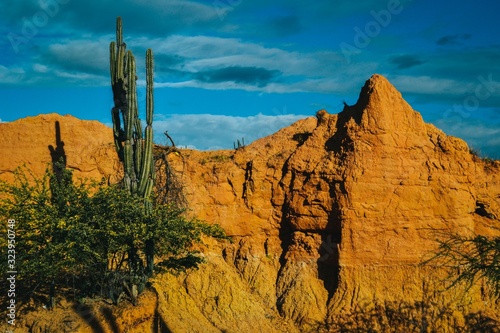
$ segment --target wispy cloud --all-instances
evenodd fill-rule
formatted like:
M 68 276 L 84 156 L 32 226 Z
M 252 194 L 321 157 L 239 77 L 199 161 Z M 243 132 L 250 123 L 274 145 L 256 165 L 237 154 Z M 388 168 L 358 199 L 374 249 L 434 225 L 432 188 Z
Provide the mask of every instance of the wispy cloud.
M 22 82 L 25 77 L 26 73 L 24 69 L 23 68 L 15 67 L 8 68 L 8 67 L 0 65 L 0 83 L 7 84 L 18 84 Z
M 435 122 L 436 127 L 437 126 L 447 133 L 447 134 L 457 136 L 466 141 L 471 149 L 478 150 L 482 156 L 492 157 L 490 158 L 500 159 L 500 151 L 498 148 L 500 145 L 500 123 L 489 123 L 489 124 L 473 119 L 462 119 L 458 120 L 454 118 L 442 118 Z
M 58 66 L 63 69 L 90 74 L 106 74 L 109 69 L 109 46 L 111 38 L 102 37 L 97 40 L 89 39 L 69 40 L 62 42 L 49 45 L 45 58 L 46 62 L 54 66 Z
M 158 87 L 164 86 L 173 87 L 200 87 L 210 89 L 239 89 L 251 91 L 276 92 L 282 93 L 291 92 L 326 92 L 333 93 L 341 91 L 326 91 L 332 88 L 346 90 L 353 86 L 352 82 L 346 82 L 345 78 L 350 78 L 364 66 L 352 67 L 341 67 L 341 55 L 335 52 L 325 51 L 311 53 L 291 51 L 273 47 L 269 48 L 255 43 L 244 42 L 238 39 L 208 36 L 189 36 L 173 35 L 165 38 L 156 38 L 138 37 L 126 39 L 128 49 L 133 50 L 139 64 L 143 62 L 145 49 L 154 44 L 155 62 L 155 81 L 159 83 Z M 109 42 L 115 38 L 111 35 L 104 35 L 98 38 L 64 39 L 40 49 L 41 53 L 36 57 L 36 65 L 31 68 L 34 80 L 43 81 L 49 78 L 48 72 L 56 73 L 56 84 L 61 84 L 60 78 L 69 78 L 74 85 L 81 78 L 80 84 L 88 87 L 90 77 L 92 84 L 107 84 L 109 60 Z M 144 67 L 138 65 L 138 78 L 144 77 Z M 339 73 L 345 76 L 341 83 Z
M 253 116 L 245 117 L 205 114 L 187 114 L 183 115 L 157 115 L 154 122 L 155 137 L 155 141 L 162 144 L 166 143 L 165 136 L 162 134 L 166 131 L 175 138 L 176 144 L 180 146 L 187 146 L 198 149 L 229 149 L 233 148 L 233 143 L 238 139 L 244 138 L 245 143 L 249 143 L 259 138 L 272 134 L 278 130 L 306 117 L 305 115 L 293 115 L 287 114 L 270 116 L 261 114 Z
M 33 71 L 37 73 L 45 73 L 49 72 L 49 70 L 48 66 L 37 63 L 36 62 L 33 66 Z
M 289 51 L 275 47 L 267 47 L 255 43 L 247 42 L 234 38 L 227 38 L 208 36 L 187 36 L 176 35 L 163 39 L 157 39 L 152 41 L 142 40 L 141 42 L 149 42 L 156 46 L 154 51 L 158 54 L 169 54 L 185 60 L 177 66 L 188 72 L 196 72 L 211 69 L 217 69 L 234 66 L 257 67 L 273 70 L 278 70 L 286 75 L 305 75 L 314 76 L 319 75 L 324 76 L 333 72 L 343 60 L 342 56 L 335 52 L 315 52 L 309 53 L 305 52 Z
M 395 75 L 389 75 L 391 82 L 400 90 L 409 93 L 432 95 L 440 95 L 444 94 L 463 95 L 473 87 L 465 85 L 462 82 L 451 79 L 443 78 L 439 78 L 428 76 Z
M 277 48 L 267 48 L 259 44 L 244 42 L 238 39 L 207 36 L 186 36 L 174 35 L 166 38 L 156 39 L 141 37 L 126 40 L 128 48 L 134 50 L 139 64 L 144 60 L 143 52 L 150 44 L 155 45 L 155 79 L 158 83 L 157 87 L 193 87 L 224 90 L 235 89 L 254 91 L 286 93 L 291 92 L 314 92 L 327 93 L 344 92 L 351 88 L 356 87 L 359 82 L 349 81 L 345 78 L 358 78 L 357 72 L 366 68 L 366 65 L 351 67 L 342 67 L 340 54 L 325 51 L 308 53 L 284 50 Z M 55 66 L 61 71 L 73 74 L 72 78 L 80 77 L 85 80 L 90 76 L 102 76 L 103 80 L 93 80 L 107 84 L 103 77 L 108 75 L 109 58 L 108 49 L 109 42 L 113 37 L 108 35 L 95 40 L 84 39 L 78 40 L 70 40 L 49 46 L 43 66 Z M 138 74 L 140 78 L 144 76 L 144 67 L 139 65 Z M 366 69 L 365 77 L 373 69 Z

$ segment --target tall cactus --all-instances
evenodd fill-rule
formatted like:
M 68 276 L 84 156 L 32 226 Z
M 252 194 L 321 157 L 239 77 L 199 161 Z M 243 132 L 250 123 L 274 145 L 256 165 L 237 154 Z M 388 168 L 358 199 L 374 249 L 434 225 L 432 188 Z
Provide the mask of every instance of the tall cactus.
M 112 114 L 114 138 L 115 147 L 119 157 L 124 166 L 124 186 L 131 193 L 148 199 L 152 191 L 154 180 L 153 145 L 152 141 L 153 137 L 152 125 L 153 117 L 153 55 L 150 48 L 146 53 L 146 89 L 147 93 L 146 100 L 146 126 L 143 134 L 141 123 L 138 114 L 137 92 L 136 83 L 137 79 L 135 57 L 131 51 L 126 51 L 126 45 L 123 41 L 122 28 L 122 20 L 118 16 L 116 26 L 116 42 L 110 42 L 110 72 L 114 103 Z

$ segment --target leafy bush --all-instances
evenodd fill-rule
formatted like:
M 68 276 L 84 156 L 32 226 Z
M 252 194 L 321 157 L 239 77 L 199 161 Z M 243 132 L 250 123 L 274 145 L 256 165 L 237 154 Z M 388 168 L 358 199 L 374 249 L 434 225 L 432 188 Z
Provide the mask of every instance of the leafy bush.
M 447 269 L 449 274 L 447 278 L 450 288 L 459 284 L 464 284 L 466 288 L 471 288 L 479 279 L 484 279 L 489 288 L 488 293 L 493 297 L 500 298 L 500 237 L 494 237 L 490 238 L 480 235 L 473 237 L 467 237 L 456 235 L 445 235 L 444 239 L 438 240 L 439 244 L 438 251 L 429 259 L 422 264 L 433 264 Z
M 198 220 L 186 218 L 182 209 L 167 205 L 155 205 L 151 214 L 146 214 L 144 199 L 132 195 L 118 186 L 104 186 L 100 184 L 75 184 L 69 171 L 65 169 L 59 177 L 47 171 L 43 178 L 38 179 L 25 170 L 16 170 L 14 184 L 0 183 L 0 215 L 5 220 L 16 219 L 16 265 L 18 272 L 18 288 L 21 294 L 28 295 L 37 292 L 53 295 L 54 285 L 61 291 L 66 291 L 81 296 L 109 296 L 116 304 L 125 293 L 135 302 L 136 295 L 144 289 L 149 277 L 145 272 L 145 251 L 147 240 L 154 240 L 155 257 L 158 268 L 179 270 L 196 266 L 203 261 L 192 248 L 193 244 L 201 242 L 202 235 L 224 238 L 224 231 L 218 226 L 209 225 Z M 7 249 L 7 238 L 4 234 L 0 240 L 3 251 Z M 2 260 L 0 268 L 5 272 L 7 262 Z

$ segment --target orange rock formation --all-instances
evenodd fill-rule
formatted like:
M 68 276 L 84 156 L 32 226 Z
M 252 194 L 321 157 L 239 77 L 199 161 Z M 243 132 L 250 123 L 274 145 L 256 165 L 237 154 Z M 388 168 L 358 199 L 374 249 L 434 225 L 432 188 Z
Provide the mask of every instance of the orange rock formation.
M 158 295 L 158 314 L 171 332 L 289 332 L 324 329 L 339 320 L 342 314 L 372 307 L 377 304 L 405 304 L 411 306 L 428 301 L 446 305 L 459 323 L 466 320 L 462 312 L 483 312 L 494 318 L 499 308 L 481 295 L 481 285 L 458 298 L 456 291 L 437 292 L 440 282 L 438 270 L 419 263 L 436 249 L 436 231 L 471 235 L 475 233 L 500 236 L 500 162 L 485 162 L 471 154 L 466 143 L 460 139 L 448 136 L 432 125 L 424 123 L 421 116 L 406 103 L 399 92 L 382 76 L 374 75 L 363 87 L 357 103 L 336 114 L 319 111 L 316 117 L 307 118 L 236 151 L 182 151 L 183 158 L 172 154 L 171 162 L 181 175 L 192 214 L 211 223 L 219 223 L 234 240 L 232 244 L 208 243 L 203 252 L 208 261 L 197 270 L 176 276 L 166 274 L 158 276 L 153 283 Z M 14 166 L 25 163 L 36 172 L 41 172 L 52 161 L 48 146 L 56 143 L 55 122 L 59 121 L 68 166 L 76 170 L 78 176 L 116 180 L 119 165 L 112 144 L 111 130 L 99 123 L 80 121 L 68 116 L 47 115 L 0 125 L 0 145 L 3 153 L 0 161 L 1 177 L 8 179 Z

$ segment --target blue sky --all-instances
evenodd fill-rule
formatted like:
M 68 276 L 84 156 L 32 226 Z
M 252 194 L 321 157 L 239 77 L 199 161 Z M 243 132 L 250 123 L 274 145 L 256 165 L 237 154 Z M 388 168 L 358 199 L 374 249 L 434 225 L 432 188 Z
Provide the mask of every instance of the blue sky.
M 242 137 L 248 142 L 269 134 L 323 108 L 334 114 L 341 111 L 344 101 L 353 105 L 365 80 L 375 73 L 385 75 L 424 118 L 448 133 L 462 138 L 484 155 L 500 159 L 500 44 L 498 14 L 500 7 L 498 0 L 444 2 L 431 0 L 338 1 L 258 0 L 125 0 L 120 2 L 97 0 L 26 0 L 22 1 L 3 1 L 0 6 L 0 120 L 9 121 L 42 113 L 70 114 L 82 119 L 93 119 L 109 124 L 112 99 L 109 83 L 109 43 L 114 40 L 116 16 L 123 17 L 125 42 L 137 57 L 139 84 L 144 82 L 144 57 L 146 48 L 152 48 L 155 55 L 155 138 L 160 143 L 165 143 L 162 133 L 167 129 L 178 145 L 202 149 L 233 148 L 233 142 Z M 144 91 L 139 90 L 140 109 L 145 107 Z

